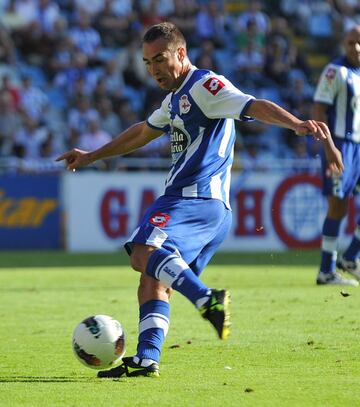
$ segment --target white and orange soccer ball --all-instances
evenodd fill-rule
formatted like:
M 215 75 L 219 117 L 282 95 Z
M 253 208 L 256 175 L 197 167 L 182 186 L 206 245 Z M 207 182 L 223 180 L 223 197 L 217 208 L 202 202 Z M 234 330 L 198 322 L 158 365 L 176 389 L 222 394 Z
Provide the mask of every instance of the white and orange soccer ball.
M 125 353 L 125 335 L 123 327 L 118 321 L 107 315 L 95 315 L 87 318 L 80 322 L 76 327 L 73 333 L 72 344 L 73 350 L 76 357 L 81 363 L 90 368 L 95 369 L 105 369 L 113 367 L 119 364 Z

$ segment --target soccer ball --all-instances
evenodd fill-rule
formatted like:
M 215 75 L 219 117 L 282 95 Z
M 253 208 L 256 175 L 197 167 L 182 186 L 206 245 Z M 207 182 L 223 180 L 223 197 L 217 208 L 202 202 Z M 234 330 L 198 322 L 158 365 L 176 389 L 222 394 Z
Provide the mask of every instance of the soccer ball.
M 125 333 L 120 323 L 111 317 L 106 315 L 95 315 L 85 319 L 77 325 L 73 333 L 72 344 L 73 350 L 76 357 L 82 364 L 93 369 L 102 369 L 111 367 L 117 365 L 121 360 L 125 353 Z

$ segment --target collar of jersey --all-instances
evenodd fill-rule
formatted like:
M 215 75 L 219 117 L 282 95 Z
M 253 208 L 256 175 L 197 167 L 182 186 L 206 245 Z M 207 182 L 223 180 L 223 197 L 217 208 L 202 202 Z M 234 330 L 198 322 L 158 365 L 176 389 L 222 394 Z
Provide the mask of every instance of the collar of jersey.
M 176 94 L 183 88 L 195 70 L 198 69 L 196 66 L 192 65 L 192 66 L 183 82 L 179 88 L 174 92 L 172 93 Z

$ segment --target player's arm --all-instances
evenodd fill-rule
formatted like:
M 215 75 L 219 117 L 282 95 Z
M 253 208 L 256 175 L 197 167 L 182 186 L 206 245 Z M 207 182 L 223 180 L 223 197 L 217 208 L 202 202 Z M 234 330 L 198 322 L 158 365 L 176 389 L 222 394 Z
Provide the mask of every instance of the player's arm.
M 327 124 L 328 122 L 328 117 L 327 112 L 329 108 L 329 104 L 319 102 L 315 102 L 313 108 L 313 116 L 315 120 L 321 121 Z M 335 172 L 338 172 L 333 168 L 333 164 L 334 159 L 333 155 L 335 150 L 338 151 L 335 146 L 332 139 L 331 132 L 330 135 L 324 143 L 325 153 L 329 166 L 329 169 Z
M 314 120 L 310 120 L 302 121 L 275 103 L 264 99 L 254 99 L 247 109 L 246 115 L 265 123 L 275 125 L 293 130 L 297 135 L 302 136 L 309 134 L 313 134 L 318 140 L 326 140 L 330 135 L 329 129 L 325 123 Z
M 336 148 L 333 142 L 330 131 L 326 123 L 326 120 L 319 120 L 325 118 L 326 114 L 326 110 L 320 114 L 320 111 L 322 111 L 323 107 L 319 108 L 319 119 L 302 121 L 278 105 L 270 101 L 262 99 L 254 99 L 248 107 L 245 114 L 251 117 L 268 124 L 272 124 L 291 129 L 299 136 L 304 136 L 311 133 L 317 140 L 320 140 L 324 143 L 326 155 L 331 170 L 338 173 L 343 172 L 343 165 L 340 151 Z
M 89 152 L 77 149 L 73 149 L 63 154 L 56 159 L 56 161 L 66 160 L 67 164 L 67 168 L 70 170 L 75 170 L 76 168 L 88 165 L 98 160 L 118 155 L 123 155 L 135 150 L 147 144 L 154 139 L 160 137 L 163 133 L 163 131 L 152 128 L 147 125 L 146 122 L 139 122 L 130 127 L 118 135 L 115 139 L 96 150 Z

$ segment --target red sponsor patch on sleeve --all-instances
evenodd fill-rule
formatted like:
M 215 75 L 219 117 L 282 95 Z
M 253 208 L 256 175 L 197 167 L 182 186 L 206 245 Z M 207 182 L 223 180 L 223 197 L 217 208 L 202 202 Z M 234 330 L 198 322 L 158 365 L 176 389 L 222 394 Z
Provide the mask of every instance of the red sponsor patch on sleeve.
M 216 95 L 225 85 L 222 81 L 215 77 L 212 77 L 208 79 L 203 85 L 208 91 L 214 95 Z
M 155 212 L 150 218 L 149 222 L 153 225 L 157 227 L 161 228 L 165 227 L 169 220 L 170 220 L 170 216 L 167 214 L 159 212 Z

